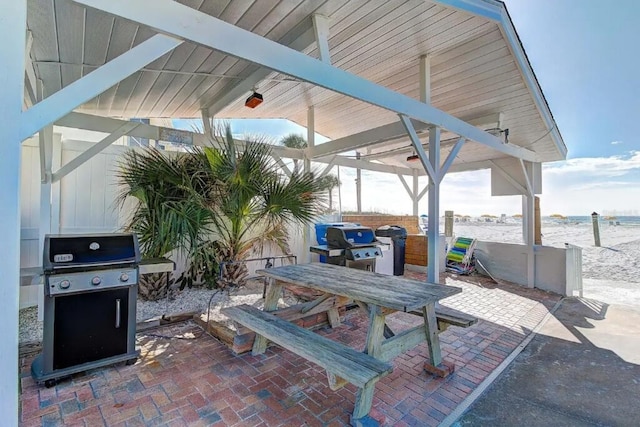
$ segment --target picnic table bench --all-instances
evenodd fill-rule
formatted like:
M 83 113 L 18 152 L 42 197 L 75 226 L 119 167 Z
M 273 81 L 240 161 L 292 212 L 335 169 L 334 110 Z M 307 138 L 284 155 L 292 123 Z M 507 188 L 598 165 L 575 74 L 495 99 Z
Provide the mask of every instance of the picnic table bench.
M 226 308 L 225 315 L 257 333 L 252 349 L 254 354 L 262 354 L 266 349 L 269 340 L 327 369 L 330 387 L 335 388 L 347 381 L 359 387 L 354 410 L 351 420 L 352 425 L 377 425 L 369 416 L 376 382 L 392 370 L 388 362 L 398 355 L 409 350 L 424 341 L 428 342 L 429 362 L 425 363 L 425 370 L 437 375 L 445 376 L 452 371 L 451 365 L 443 364 L 438 335 L 447 325 L 454 324 L 462 326 L 473 324 L 475 319 L 459 312 L 438 308 L 440 316 L 436 316 L 436 304 L 439 300 L 460 292 L 460 288 L 417 281 L 394 276 L 389 276 L 327 264 L 314 263 L 284 266 L 256 271 L 270 279 L 265 296 L 264 311 L 247 306 Z M 273 312 L 277 310 L 277 301 L 286 283 L 309 288 L 324 293 L 318 300 L 327 299 L 326 295 L 343 297 L 357 303 L 367 311 L 369 319 L 365 349 L 362 353 L 277 317 Z M 422 324 L 395 334 L 386 325 L 386 316 L 397 311 L 420 315 L 424 319 Z

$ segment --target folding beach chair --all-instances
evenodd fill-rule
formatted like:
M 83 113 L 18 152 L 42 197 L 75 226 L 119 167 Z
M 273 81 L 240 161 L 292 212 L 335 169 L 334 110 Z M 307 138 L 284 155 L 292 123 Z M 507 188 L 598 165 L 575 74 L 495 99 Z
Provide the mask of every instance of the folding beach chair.
M 446 270 L 452 272 L 463 275 L 472 273 L 475 269 L 475 259 L 473 253 L 476 242 L 476 238 L 457 237 L 450 246 L 446 256 Z

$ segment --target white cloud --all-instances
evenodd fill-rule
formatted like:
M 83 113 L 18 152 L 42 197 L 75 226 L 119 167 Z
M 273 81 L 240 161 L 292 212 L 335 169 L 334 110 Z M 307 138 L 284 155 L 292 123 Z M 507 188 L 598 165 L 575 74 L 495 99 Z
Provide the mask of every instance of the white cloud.
M 615 140 L 611 142 L 611 145 L 616 145 L 623 144 L 623 141 L 617 140 Z

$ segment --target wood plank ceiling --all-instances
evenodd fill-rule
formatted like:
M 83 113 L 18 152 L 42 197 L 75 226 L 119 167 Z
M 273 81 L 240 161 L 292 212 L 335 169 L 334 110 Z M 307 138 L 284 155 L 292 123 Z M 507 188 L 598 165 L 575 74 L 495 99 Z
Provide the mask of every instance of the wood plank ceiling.
M 320 13 L 330 18 L 330 49 L 333 65 L 414 98 L 419 98 L 419 56 L 431 54 L 432 105 L 453 115 L 467 120 L 496 113 L 503 113 L 502 129 L 509 128 L 509 142 L 535 150 L 543 161 L 560 160 L 563 156 L 550 136 L 538 109 L 498 25 L 486 19 L 423 0 L 223 0 L 180 0 L 186 5 L 273 40 L 290 39 L 311 25 L 311 13 Z M 139 117 L 200 118 L 200 109 L 257 69 L 255 65 L 192 43 L 184 43 L 172 52 L 160 58 L 81 107 L 78 111 L 105 116 L 131 118 Z M 34 37 L 32 52 L 37 76 L 43 81 L 44 95 L 48 96 L 152 36 L 154 31 L 122 19 L 80 6 L 68 0 L 28 0 L 28 26 Z M 244 108 L 244 97 L 229 105 L 215 116 L 222 118 L 285 118 L 305 126 L 308 106 L 315 106 L 315 130 L 333 140 L 399 120 L 396 114 L 277 73 L 273 73 L 256 86 L 266 101 L 256 109 Z M 474 162 L 505 156 L 480 144 L 466 144 L 456 162 Z M 406 147 L 408 140 L 372 146 L 367 153 L 373 154 Z M 406 165 L 406 152 L 402 151 L 385 159 L 384 163 Z M 312 43 L 303 52 L 317 58 L 316 44 Z

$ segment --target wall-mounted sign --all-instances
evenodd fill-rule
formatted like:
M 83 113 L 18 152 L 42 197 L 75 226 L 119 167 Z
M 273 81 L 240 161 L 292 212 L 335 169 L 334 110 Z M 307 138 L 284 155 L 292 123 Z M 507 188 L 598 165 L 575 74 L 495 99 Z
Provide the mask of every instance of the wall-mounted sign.
M 159 131 L 159 140 L 162 141 L 178 144 L 193 145 L 193 136 L 191 132 L 170 128 L 161 127 Z

